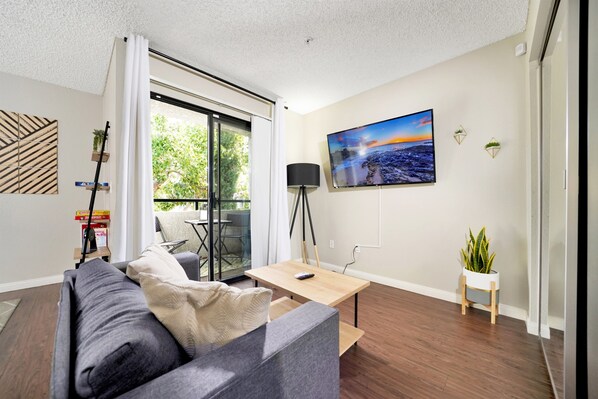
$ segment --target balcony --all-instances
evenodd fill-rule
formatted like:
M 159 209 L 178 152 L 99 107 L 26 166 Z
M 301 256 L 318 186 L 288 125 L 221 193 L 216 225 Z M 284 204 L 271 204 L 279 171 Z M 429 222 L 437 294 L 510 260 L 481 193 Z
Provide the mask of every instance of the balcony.
M 233 279 L 244 275 L 244 271 L 251 268 L 250 213 L 249 200 L 221 200 L 220 219 L 217 210 L 214 211 L 214 218 L 222 220 L 222 224 L 214 224 L 214 278 L 219 281 Z M 209 228 L 202 226 L 194 226 L 184 221 L 194 219 L 207 220 L 207 199 L 154 199 L 155 204 L 167 203 L 173 205 L 168 211 L 156 210 L 155 214 L 159 221 L 166 240 L 177 240 L 184 239 L 188 240 L 185 244 L 174 251 L 176 253 L 187 251 L 197 252 L 200 257 L 200 273 L 202 281 L 207 281 L 209 264 L 207 247 L 208 243 L 207 232 Z M 156 242 L 163 241 L 160 233 L 156 233 Z M 200 237 L 205 240 L 205 246 L 201 245 Z

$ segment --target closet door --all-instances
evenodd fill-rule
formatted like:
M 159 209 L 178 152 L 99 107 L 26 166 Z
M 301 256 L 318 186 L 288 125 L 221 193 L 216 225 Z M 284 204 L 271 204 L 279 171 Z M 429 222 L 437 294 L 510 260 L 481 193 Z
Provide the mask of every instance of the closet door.
M 548 40 L 546 51 L 541 63 L 542 83 L 541 182 L 541 282 L 540 333 L 547 364 L 556 396 L 562 399 L 564 384 L 564 362 L 566 250 L 567 200 L 567 62 L 568 53 L 567 38 L 566 7 L 561 6 L 558 12 Z
M 587 202 L 588 206 L 587 263 L 587 331 L 588 397 L 593 398 L 598 397 L 598 350 L 598 209 L 598 86 L 598 38 L 598 2 L 592 0 L 589 4 L 588 63 L 588 135 L 587 160 L 588 164 L 587 171 Z

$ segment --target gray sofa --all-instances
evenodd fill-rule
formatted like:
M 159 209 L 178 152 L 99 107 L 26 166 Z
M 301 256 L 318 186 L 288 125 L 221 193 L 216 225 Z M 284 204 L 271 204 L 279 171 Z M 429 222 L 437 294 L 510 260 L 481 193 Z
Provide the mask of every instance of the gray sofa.
M 190 359 L 170 334 L 149 311 L 140 287 L 122 273 L 127 263 L 117 264 L 119 269 L 99 259 L 95 259 L 82 265 L 78 270 L 66 270 L 61 290 L 51 380 L 51 398 L 107 397 L 136 398 L 335 398 L 339 397 L 338 313 L 335 309 L 313 302 L 309 302 L 279 318 L 201 357 Z M 189 276 L 196 279 L 199 271 L 197 254 L 184 253 L 175 255 Z

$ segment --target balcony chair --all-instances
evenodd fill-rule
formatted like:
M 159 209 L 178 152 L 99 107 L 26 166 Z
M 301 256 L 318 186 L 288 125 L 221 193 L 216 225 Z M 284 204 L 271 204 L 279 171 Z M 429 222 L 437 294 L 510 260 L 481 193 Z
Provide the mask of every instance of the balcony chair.
M 228 213 L 226 217 L 232 223 L 226 224 L 221 236 L 223 250 L 225 251 L 224 256 L 232 255 L 241 260 L 248 256 L 247 251 L 250 244 L 250 212 L 240 212 L 238 213 Z M 241 246 L 239 254 L 232 253 L 226 243 L 227 240 L 237 240 L 240 242 Z
M 175 240 L 167 240 L 167 239 L 163 231 L 159 220 L 157 216 L 155 216 L 155 231 L 157 236 L 159 234 L 161 241 L 159 244 L 166 249 L 169 253 L 173 253 L 177 249 L 185 244 L 189 239 Z

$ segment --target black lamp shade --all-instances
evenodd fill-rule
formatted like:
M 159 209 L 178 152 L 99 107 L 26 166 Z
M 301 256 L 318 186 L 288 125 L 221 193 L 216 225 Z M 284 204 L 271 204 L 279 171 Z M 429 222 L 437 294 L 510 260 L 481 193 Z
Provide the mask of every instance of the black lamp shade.
M 320 187 L 320 166 L 316 164 L 306 163 L 295 163 L 287 165 L 287 187 L 299 187 L 303 186 L 310 187 Z

